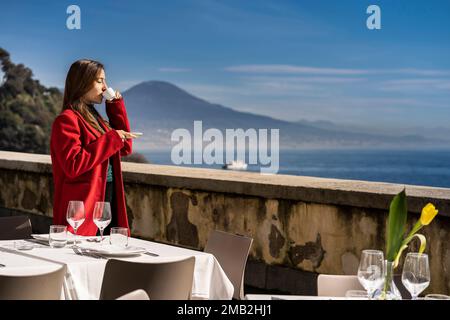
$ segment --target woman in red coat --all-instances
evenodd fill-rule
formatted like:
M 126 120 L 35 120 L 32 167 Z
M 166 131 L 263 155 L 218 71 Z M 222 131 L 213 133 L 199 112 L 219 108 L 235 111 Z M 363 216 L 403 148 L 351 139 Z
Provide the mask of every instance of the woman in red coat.
M 101 104 L 103 99 L 103 93 L 107 88 L 104 68 L 102 64 L 96 61 L 88 60 L 78 60 L 72 64 L 68 72 L 65 85 L 63 106 L 62 111 L 54 121 L 52 127 L 50 144 L 54 186 L 53 224 L 69 225 L 65 219 L 69 200 L 79 200 L 84 202 L 86 218 L 84 222 L 77 230 L 78 235 L 97 235 L 97 228 L 93 221 L 93 211 L 96 201 L 106 201 L 111 203 L 112 217 L 111 226 L 129 227 L 126 210 L 121 167 L 121 156 L 126 156 L 132 152 L 132 138 L 137 137 L 130 133 L 130 127 L 124 103 L 120 93 L 116 91 L 116 98 L 106 101 L 106 113 L 110 122 L 104 120 L 94 107 L 94 104 Z M 72 227 L 68 226 L 68 230 L 73 233 Z

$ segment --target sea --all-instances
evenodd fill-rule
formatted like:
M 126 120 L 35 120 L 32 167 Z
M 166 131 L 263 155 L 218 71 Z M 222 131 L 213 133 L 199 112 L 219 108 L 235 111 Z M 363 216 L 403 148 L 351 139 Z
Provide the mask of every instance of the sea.
M 385 182 L 413 185 L 450 188 L 450 150 L 435 149 L 427 150 L 390 150 L 357 149 L 353 150 L 281 150 L 279 154 L 279 167 L 278 174 L 296 175 L 318 177 Z M 154 164 L 175 165 L 171 160 L 171 150 L 157 150 L 141 152 L 149 162 Z M 221 164 L 208 165 L 204 164 L 182 164 L 177 166 L 209 168 L 223 170 Z M 260 172 L 261 166 L 249 164 L 247 171 Z

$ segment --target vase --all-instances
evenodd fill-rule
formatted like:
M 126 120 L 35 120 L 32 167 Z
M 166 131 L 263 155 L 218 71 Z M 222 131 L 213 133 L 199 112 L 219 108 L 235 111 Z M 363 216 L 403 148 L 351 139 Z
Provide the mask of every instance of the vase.
M 403 300 L 399 290 L 395 284 L 394 279 L 394 262 L 385 260 L 384 271 L 384 280 L 381 286 L 376 290 L 372 296 L 372 299 L 377 300 Z

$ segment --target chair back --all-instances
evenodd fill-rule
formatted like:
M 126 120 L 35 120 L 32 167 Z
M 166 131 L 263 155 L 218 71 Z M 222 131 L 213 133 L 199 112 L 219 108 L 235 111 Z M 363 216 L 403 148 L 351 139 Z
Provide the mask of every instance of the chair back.
M 105 269 L 100 296 L 100 300 L 113 300 L 135 290 L 140 289 L 144 290 L 152 300 L 188 300 L 191 296 L 194 270 L 195 260 L 194 256 L 187 259 L 169 262 L 157 263 L 149 263 L 135 262 L 112 259 L 108 260 Z
M 324 296 L 345 297 L 347 290 L 365 290 L 359 281 L 356 275 L 335 275 L 319 274 L 317 281 L 317 286 L 318 296 Z
M 249 253 L 253 241 L 254 240 L 250 237 L 223 232 L 224 231 L 213 230 L 210 234 L 207 243 L 205 247 L 204 252 L 210 253 L 214 255 L 234 287 L 234 291 L 233 298 L 243 300 L 244 298 L 244 281 L 245 269 Z
M 141 289 L 137 289 L 116 299 L 117 300 L 150 300 L 150 298 L 146 292 L 147 291 L 145 291 Z
M 26 239 L 30 239 L 32 231 L 31 222 L 28 216 L 8 216 L 6 217 L 0 217 L 0 240 L 11 240 Z
M 66 271 L 66 265 L 56 270 L 48 273 L 22 276 L 20 275 L 0 275 L 0 300 L 60 300 L 63 286 L 64 278 Z

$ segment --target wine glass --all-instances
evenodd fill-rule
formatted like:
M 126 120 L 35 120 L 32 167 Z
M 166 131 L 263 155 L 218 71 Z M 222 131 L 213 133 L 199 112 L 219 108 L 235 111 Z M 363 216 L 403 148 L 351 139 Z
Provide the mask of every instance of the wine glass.
M 74 245 L 73 247 L 77 248 L 77 230 L 80 225 L 84 222 L 85 218 L 85 214 L 84 205 L 83 201 L 69 201 L 69 202 L 66 214 L 66 218 L 68 222 L 72 227 L 74 230 Z
M 381 286 L 384 280 L 384 256 L 382 251 L 376 250 L 363 250 L 361 256 L 360 262 L 358 270 L 358 279 L 361 284 L 365 289 L 367 293 L 368 298 L 371 299 L 373 294 L 375 290 Z
M 110 224 L 111 220 L 111 210 L 110 203 L 108 202 L 96 202 L 94 209 L 93 216 L 94 223 L 95 223 L 100 230 L 101 239 L 100 240 L 100 244 L 102 244 L 103 238 L 103 233 L 105 228 Z
M 423 253 L 408 253 L 405 259 L 402 274 L 402 282 L 405 287 L 410 293 L 412 297 L 412 300 L 416 300 L 419 294 L 425 289 L 429 286 L 430 280 L 430 271 L 429 266 L 428 255 Z

